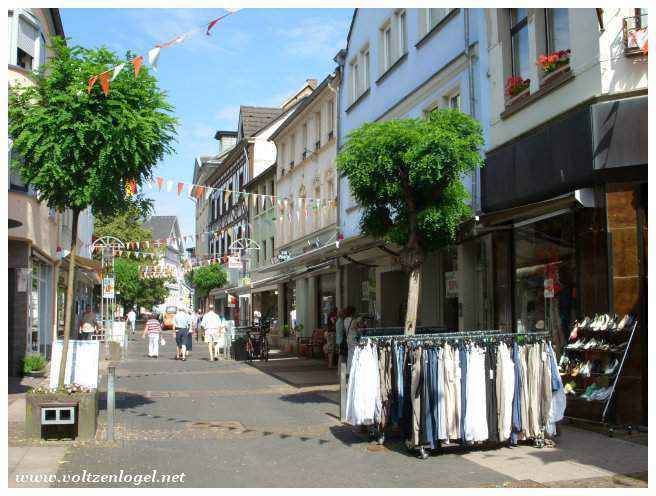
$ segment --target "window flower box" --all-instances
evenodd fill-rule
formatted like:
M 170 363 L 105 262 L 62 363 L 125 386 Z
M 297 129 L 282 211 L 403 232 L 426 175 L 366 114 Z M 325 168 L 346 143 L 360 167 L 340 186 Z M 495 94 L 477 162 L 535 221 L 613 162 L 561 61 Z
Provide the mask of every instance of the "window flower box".
M 542 83 L 543 85 L 561 76 L 565 72 L 569 71 L 571 51 L 569 49 L 560 51 L 547 55 L 540 55 L 536 63 L 542 70 Z
M 516 102 L 525 98 L 530 94 L 530 80 L 512 76 L 507 79 L 505 87 L 506 102 L 506 106 L 509 107 L 515 104 Z

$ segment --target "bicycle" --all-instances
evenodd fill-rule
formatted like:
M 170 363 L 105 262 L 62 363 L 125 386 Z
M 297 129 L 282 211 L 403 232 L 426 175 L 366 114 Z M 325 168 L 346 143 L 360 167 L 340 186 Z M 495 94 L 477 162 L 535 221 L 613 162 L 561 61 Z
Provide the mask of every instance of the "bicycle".
M 258 331 L 248 331 L 245 346 L 247 361 L 251 362 L 258 357 L 262 361 L 268 362 L 269 356 L 269 345 L 266 336 L 269 331 L 269 326 L 265 324 L 256 326 L 257 330 Z M 253 335 L 256 332 L 259 334 L 256 340 Z

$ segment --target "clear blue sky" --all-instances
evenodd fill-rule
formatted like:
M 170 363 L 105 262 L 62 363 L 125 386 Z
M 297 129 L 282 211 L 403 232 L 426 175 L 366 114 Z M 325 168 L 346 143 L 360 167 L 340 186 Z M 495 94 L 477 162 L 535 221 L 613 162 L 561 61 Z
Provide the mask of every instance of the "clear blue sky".
M 309 78 L 321 80 L 335 68 L 333 57 L 345 44 L 353 9 L 242 9 L 216 25 L 209 37 L 202 31 L 181 44 L 162 50 L 158 64 L 157 76 L 161 87 L 166 90 L 180 122 L 176 154 L 166 157 L 156 170 L 155 175 L 191 183 L 195 156 L 218 153 L 218 142 L 213 139 L 216 129 L 236 129 L 239 105 L 277 106 Z M 225 13 L 223 9 L 61 9 L 64 30 L 71 43 L 91 47 L 105 46 L 121 55 L 129 49 L 146 57 L 149 49 Z M 178 199 L 175 192 L 149 193 L 155 201 L 155 215 L 178 215 L 182 234 L 192 234 L 194 230 L 194 203 L 182 196 Z

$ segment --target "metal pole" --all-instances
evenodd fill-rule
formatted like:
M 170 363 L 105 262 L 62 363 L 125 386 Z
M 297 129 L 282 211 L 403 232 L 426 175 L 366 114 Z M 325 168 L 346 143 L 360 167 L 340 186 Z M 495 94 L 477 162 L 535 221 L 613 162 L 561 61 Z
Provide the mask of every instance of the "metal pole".
M 115 366 L 109 366 L 108 369 L 107 403 L 107 441 L 114 441 L 115 410 Z

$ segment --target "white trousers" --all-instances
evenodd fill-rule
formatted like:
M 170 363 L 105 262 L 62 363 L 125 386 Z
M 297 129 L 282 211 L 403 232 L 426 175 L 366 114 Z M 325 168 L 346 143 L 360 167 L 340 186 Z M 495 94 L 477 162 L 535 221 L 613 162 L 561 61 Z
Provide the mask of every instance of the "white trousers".
M 155 333 L 150 333 L 148 336 L 148 356 L 152 357 L 154 356 L 158 356 L 159 344 L 159 335 Z

